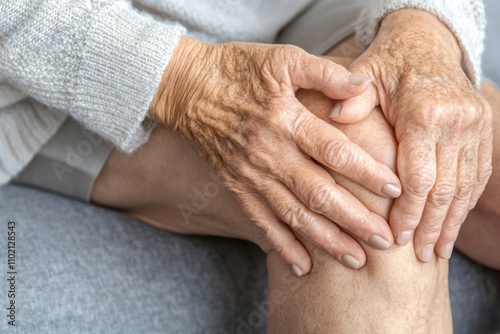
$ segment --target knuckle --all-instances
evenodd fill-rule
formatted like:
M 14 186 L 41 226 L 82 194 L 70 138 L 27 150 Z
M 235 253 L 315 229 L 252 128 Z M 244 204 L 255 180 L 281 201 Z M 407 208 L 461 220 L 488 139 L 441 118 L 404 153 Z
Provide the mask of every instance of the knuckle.
M 288 45 L 283 45 L 282 49 L 286 56 L 287 55 L 289 54 L 294 55 L 303 55 L 307 54 L 304 50 L 297 46 L 290 44 L 286 44 Z
M 443 123 L 448 123 L 450 116 L 449 110 L 444 106 L 437 104 L 429 103 L 422 107 L 417 110 L 414 116 L 418 120 L 420 120 L 416 124 L 421 126 L 422 131 L 429 131 L 429 129 L 434 129 L 439 127 L 443 125 Z
M 263 169 L 268 171 L 273 170 L 277 167 L 275 164 L 276 159 L 272 157 L 268 150 L 262 147 L 261 148 L 257 147 L 249 148 L 248 158 L 249 162 L 260 169 Z M 245 175 L 246 174 L 250 174 L 243 167 L 240 167 L 241 174 Z
M 352 152 L 350 149 L 348 139 L 342 139 L 335 142 L 328 141 L 322 145 L 323 151 L 322 149 L 324 161 L 328 162 L 333 169 L 338 171 L 340 170 L 344 170 L 355 163 L 356 156 Z
M 333 62 L 327 61 L 323 67 L 322 77 L 324 82 L 330 82 L 335 81 L 335 79 L 339 76 L 340 68 Z
M 335 197 L 331 189 L 331 186 L 327 184 L 320 184 L 320 185 L 312 187 L 307 194 L 308 204 L 309 208 L 314 211 L 321 214 L 325 214 L 328 210 L 327 209 L 328 206 L 333 204 Z
M 434 171 L 428 168 L 423 168 L 417 173 L 413 173 L 408 176 L 406 182 L 406 191 L 415 196 L 421 197 L 426 196 L 430 192 L 434 185 L 435 181 L 435 175 Z
M 295 140 L 299 140 L 304 141 L 307 137 L 307 131 L 311 126 L 309 114 L 299 111 L 295 112 L 293 117 L 290 117 L 290 114 L 284 115 L 277 121 L 280 122 L 275 125 L 278 127 L 286 127 L 286 133 L 290 133 Z
M 307 209 L 302 206 L 292 206 L 285 211 L 282 218 L 291 228 L 298 231 L 302 231 L 313 222 L 313 218 L 307 210 Z
M 249 218 L 249 222 L 258 235 L 264 240 L 267 239 L 271 239 L 272 237 L 275 233 L 276 232 L 274 227 L 270 224 L 266 224 L 263 220 L 256 217 L 251 216 L 251 212 L 248 214 Z
M 461 218 L 455 218 L 457 219 L 452 219 L 447 223 L 446 228 L 448 234 L 451 232 L 458 231 L 461 227 L 465 219 Z
M 271 60 L 282 60 L 286 59 L 288 53 L 289 54 L 293 54 L 294 50 L 294 46 L 292 45 L 281 45 L 279 46 L 275 46 L 270 48 L 268 53 L 268 57 L 267 58 Z
M 457 187 L 456 192 L 454 196 L 454 199 L 460 203 L 469 202 L 474 188 L 474 183 L 463 183 Z
M 480 112 L 478 111 L 482 110 L 482 108 L 478 108 L 478 106 L 471 105 L 468 105 L 464 106 L 464 110 L 465 109 L 463 113 L 456 113 L 455 119 L 456 121 L 457 127 L 462 128 L 466 128 L 472 125 L 477 123 L 480 118 L 479 116 Z
M 452 181 L 441 181 L 435 184 L 434 189 L 431 193 L 430 198 L 430 203 L 436 207 L 441 207 L 441 206 L 449 204 L 453 199 L 456 187 L 456 182 Z
M 477 182 L 482 185 L 486 185 L 493 173 L 493 166 L 491 163 L 483 170 L 482 170 L 478 176 L 478 180 Z

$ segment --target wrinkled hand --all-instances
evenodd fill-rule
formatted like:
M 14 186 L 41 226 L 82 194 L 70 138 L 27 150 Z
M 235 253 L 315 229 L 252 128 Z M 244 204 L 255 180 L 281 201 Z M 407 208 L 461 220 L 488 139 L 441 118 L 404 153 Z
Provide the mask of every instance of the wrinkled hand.
M 393 242 L 392 232 L 383 218 L 371 212 L 346 190 L 337 185 L 326 171 L 315 163 L 311 158 L 361 184 L 372 191 L 383 196 L 397 197 L 400 193 L 399 179 L 385 166 L 377 162 L 356 145 L 349 141 L 344 134 L 308 111 L 295 97 L 295 91 L 299 88 L 320 90 L 329 97 L 339 99 L 354 97 L 366 90 L 369 80 L 364 77 L 350 74 L 346 69 L 328 60 L 315 57 L 296 47 L 241 43 L 207 44 L 185 37 L 181 42 L 166 71 L 151 109 L 151 114 L 157 121 L 179 131 L 192 141 L 216 169 L 224 184 L 238 199 L 243 209 L 260 232 L 258 240 L 252 240 L 265 251 L 276 250 L 298 275 L 308 273 L 312 265 L 309 255 L 303 246 L 295 237 L 291 229 L 305 236 L 339 260 L 352 267 L 362 266 L 366 260 L 363 249 L 343 228 L 380 249 L 387 249 Z M 353 257 L 360 265 L 352 265 Z
M 375 84 L 362 95 L 344 102 L 341 116 L 336 120 L 342 122 L 342 117 L 357 112 L 357 117 L 361 118 L 373 109 L 374 105 L 380 104 L 389 122 L 394 128 L 399 145 L 397 161 L 397 170 L 403 186 L 403 193 L 396 201 L 390 214 L 390 224 L 398 244 L 405 245 L 413 235 L 416 254 L 423 262 L 431 262 L 435 248 L 439 257 L 449 259 L 461 225 L 482 194 L 492 170 L 492 118 L 489 104 L 476 92 L 460 66 L 462 54 L 454 37 L 447 27 L 431 14 L 415 9 L 405 9 L 389 15 L 383 22 L 377 38 L 365 53 L 350 66 L 349 70 L 372 77 Z

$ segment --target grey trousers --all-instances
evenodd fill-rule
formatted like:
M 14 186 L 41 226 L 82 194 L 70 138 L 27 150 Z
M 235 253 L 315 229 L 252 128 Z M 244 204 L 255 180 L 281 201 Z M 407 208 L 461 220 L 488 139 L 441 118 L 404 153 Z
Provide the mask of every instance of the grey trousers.
M 266 266 L 265 256 L 255 245 L 242 241 L 211 237 L 185 237 L 157 230 L 120 213 L 42 191 L 16 186 L 0 187 L 0 333 L 47 334 L 88 333 L 124 334 L 147 333 L 183 334 L 210 333 L 265 333 Z M 455 251 L 450 264 L 450 286 L 455 333 L 491 333 L 500 326 L 500 274 L 473 263 Z M 8 231 L 15 231 L 15 258 L 9 255 L 7 247 Z M 15 327 L 8 325 L 11 299 L 15 301 Z M 8 291 L 14 291 L 14 298 L 8 298 Z M 15 227 L 9 229 L 8 222 L 15 222 Z M 7 267 L 9 257 L 14 269 Z
M 266 271 L 265 256 L 257 246 L 243 241 L 211 237 L 185 237 L 157 230 L 120 213 L 49 193 L 18 186 L 7 186 L 0 189 L 0 333 L 53 334 L 95 333 L 112 334 L 161 333 L 213 333 L 217 334 L 230 333 L 246 333 L 263 333 L 265 328 Z M 13 270 L 9 270 L 7 242 L 9 227 L 8 222 L 15 222 L 15 254 Z M 15 327 L 8 324 L 10 312 L 10 299 L 15 301 Z M 8 289 L 15 292 L 14 298 L 8 298 Z M 6 281 L 14 275 L 14 281 Z M 17 272 L 13 275 L 6 272 Z

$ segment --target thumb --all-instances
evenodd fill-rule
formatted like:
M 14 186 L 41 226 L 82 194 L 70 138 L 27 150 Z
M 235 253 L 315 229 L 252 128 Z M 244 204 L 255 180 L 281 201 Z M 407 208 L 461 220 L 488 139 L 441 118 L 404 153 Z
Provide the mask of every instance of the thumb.
M 336 122 L 345 124 L 358 122 L 366 118 L 379 103 L 377 90 L 373 84 L 370 84 L 366 91 L 360 95 L 355 97 L 337 102 L 331 112 L 330 119 Z
M 370 85 L 371 79 L 362 75 L 354 74 L 349 71 L 344 67 L 330 60 L 310 55 L 306 54 L 299 58 L 295 64 L 289 66 L 289 74 L 293 86 L 305 89 L 312 89 L 323 92 L 327 96 L 333 99 L 342 100 L 355 97 L 365 92 Z

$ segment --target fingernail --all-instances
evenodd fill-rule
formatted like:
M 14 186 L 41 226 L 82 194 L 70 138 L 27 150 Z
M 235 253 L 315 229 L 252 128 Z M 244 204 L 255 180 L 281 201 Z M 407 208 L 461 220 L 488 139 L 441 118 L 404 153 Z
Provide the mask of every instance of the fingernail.
M 450 242 L 443 247 L 442 248 L 440 252 L 440 257 L 447 260 L 451 258 L 452 252 L 453 252 L 454 242 Z
M 425 246 L 421 250 L 419 258 L 422 262 L 428 263 L 432 261 L 433 254 L 434 250 L 434 246 L 433 244 L 429 244 Z
M 329 117 L 332 118 L 338 118 L 340 116 L 343 106 L 343 104 L 339 103 L 335 105 Z
M 346 254 L 341 256 L 341 259 L 344 264 L 349 267 L 356 270 L 357 269 L 360 267 L 360 263 L 353 257 L 349 255 Z
M 389 248 L 390 244 L 389 242 L 380 236 L 378 235 L 370 235 L 368 239 L 368 242 L 374 247 L 380 250 L 385 250 Z
M 400 232 L 397 238 L 396 242 L 401 246 L 405 246 L 410 240 L 413 234 L 413 230 L 409 229 L 411 230 L 405 230 Z
M 292 265 L 291 266 L 291 267 L 293 271 L 296 275 L 296 276 L 301 277 L 303 274 L 302 270 L 296 265 L 294 264 Z
M 360 85 L 358 86 L 364 85 L 372 81 L 370 78 L 361 75 L 355 74 L 350 74 L 348 77 L 349 84 L 350 83 L 354 85 Z
M 402 190 L 399 186 L 392 184 L 387 184 L 383 186 L 381 190 L 382 193 L 390 198 L 397 198 L 401 195 L 402 191 Z

